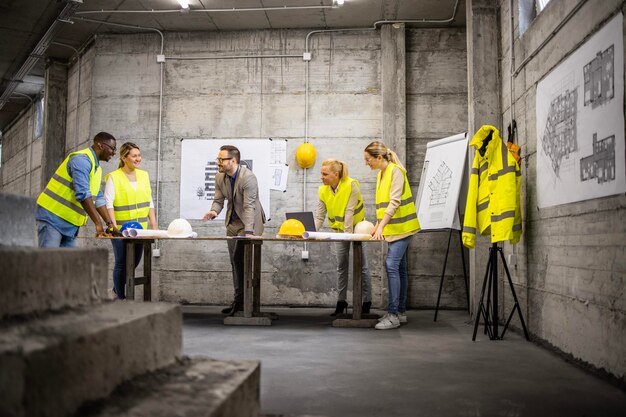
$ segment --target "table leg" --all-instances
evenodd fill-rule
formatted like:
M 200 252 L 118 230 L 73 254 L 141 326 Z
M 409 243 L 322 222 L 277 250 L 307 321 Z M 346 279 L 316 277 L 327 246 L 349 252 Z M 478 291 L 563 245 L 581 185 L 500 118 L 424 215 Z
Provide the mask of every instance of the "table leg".
M 363 317 L 362 312 L 362 272 L 363 246 L 361 241 L 352 241 L 353 255 L 353 263 L 352 267 L 353 277 L 353 311 L 352 318 L 339 318 L 334 320 L 332 324 L 335 327 L 354 327 L 367 328 L 374 327 L 377 322 L 377 316 L 367 315 L 367 317 Z
M 131 239 L 124 239 L 125 249 L 125 257 L 126 261 L 125 264 L 126 286 L 126 299 L 134 300 L 135 276 L 135 242 Z
M 229 316 L 224 319 L 224 325 L 246 325 L 267 326 L 271 325 L 271 319 L 269 314 L 267 315 L 260 313 L 260 284 L 261 262 L 261 241 L 247 240 L 243 240 L 239 241 L 244 245 L 244 307 L 243 315 L 237 314 L 233 316 Z
M 151 271 L 152 249 L 152 243 L 147 241 L 144 245 L 144 251 L 143 255 L 144 261 L 144 287 L 143 297 L 144 301 L 151 301 Z

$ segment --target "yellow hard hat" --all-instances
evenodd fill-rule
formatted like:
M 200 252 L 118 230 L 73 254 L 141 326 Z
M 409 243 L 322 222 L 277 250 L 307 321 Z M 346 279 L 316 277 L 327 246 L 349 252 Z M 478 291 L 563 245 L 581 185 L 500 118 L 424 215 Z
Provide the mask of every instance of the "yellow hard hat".
M 277 237 L 296 237 L 301 238 L 303 233 L 305 232 L 305 228 L 302 222 L 298 220 L 294 219 L 288 219 L 282 223 L 278 233 Z
M 316 151 L 314 146 L 310 143 L 302 143 L 297 149 L 296 154 L 296 158 L 298 165 L 302 168 L 310 168 L 314 165 L 316 157 Z

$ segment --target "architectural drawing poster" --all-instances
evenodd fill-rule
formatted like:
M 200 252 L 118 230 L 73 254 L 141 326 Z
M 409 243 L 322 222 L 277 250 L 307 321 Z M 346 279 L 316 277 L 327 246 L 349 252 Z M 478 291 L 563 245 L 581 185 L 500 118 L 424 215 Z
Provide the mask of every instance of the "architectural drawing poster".
M 458 214 L 458 204 L 464 177 L 467 172 L 466 156 L 468 145 L 468 140 L 464 132 L 450 137 L 434 141 L 428 143 L 416 201 L 417 214 L 422 230 L 453 229 L 460 230 L 461 227 Z
M 623 78 L 623 15 L 619 13 L 540 82 L 537 87 L 536 101 L 537 139 L 537 195 L 539 208 L 586 200 L 626 192 L 625 148 L 623 102 L 624 83 Z
M 235 145 L 241 152 L 241 163 L 251 169 L 256 175 L 259 187 L 260 201 L 268 218 L 270 211 L 270 187 L 272 179 L 272 173 L 270 169 L 270 156 L 271 152 L 270 141 L 266 139 L 183 139 L 181 145 L 180 211 L 180 217 L 187 219 L 201 219 L 205 213 L 209 211 L 214 197 L 214 179 L 218 171 L 216 161 L 221 145 Z M 227 202 L 226 204 L 217 219 L 224 219 L 226 214 Z

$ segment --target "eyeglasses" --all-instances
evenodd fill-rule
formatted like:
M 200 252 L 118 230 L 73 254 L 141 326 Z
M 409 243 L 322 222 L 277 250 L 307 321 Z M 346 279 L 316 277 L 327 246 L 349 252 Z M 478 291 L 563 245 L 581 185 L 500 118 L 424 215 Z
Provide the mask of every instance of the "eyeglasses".
M 100 144 L 106 146 L 111 152 L 115 153 L 116 151 L 116 147 L 113 147 L 105 142 L 100 142 Z
M 221 164 L 222 163 L 225 161 L 230 160 L 234 159 L 232 158 L 234 157 L 222 158 L 219 157 L 215 159 L 216 162 Z

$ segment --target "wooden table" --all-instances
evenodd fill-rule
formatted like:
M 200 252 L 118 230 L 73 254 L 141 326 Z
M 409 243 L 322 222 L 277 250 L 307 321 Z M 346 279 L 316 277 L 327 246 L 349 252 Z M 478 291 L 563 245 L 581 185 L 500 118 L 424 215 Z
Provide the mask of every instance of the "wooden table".
M 261 290 L 261 263 L 262 247 L 264 242 L 321 243 L 330 243 L 344 240 L 332 239 L 319 240 L 311 239 L 296 239 L 261 237 L 199 237 L 181 240 L 239 240 L 244 246 L 244 287 L 243 292 L 244 300 L 243 311 L 237 313 L 224 319 L 224 325 L 245 325 L 268 326 L 272 324 L 272 320 L 277 318 L 277 314 L 261 312 L 260 294 Z M 126 258 L 126 298 L 134 299 L 134 285 L 144 285 L 144 301 L 151 301 L 151 268 L 152 246 L 156 238 L 124 238 Z M 367 314 L 362 314 L 362 273 L 363 241 L 352 241 L 353 257 L 352 269 L 353 285 L 353 303 L 352 314 L 344 314 L 337 317 L 332 323 L 334 327 L 374 327 L 379 315 Z M 134 259 L 135 248 L 136 244 L 144 244 L 144 277 L 135 277 Z M 175 240 L 171 239 L 158 238 L 162 240 Z M 371 241 L 375 243 L 380 243 L 380 241 Z

